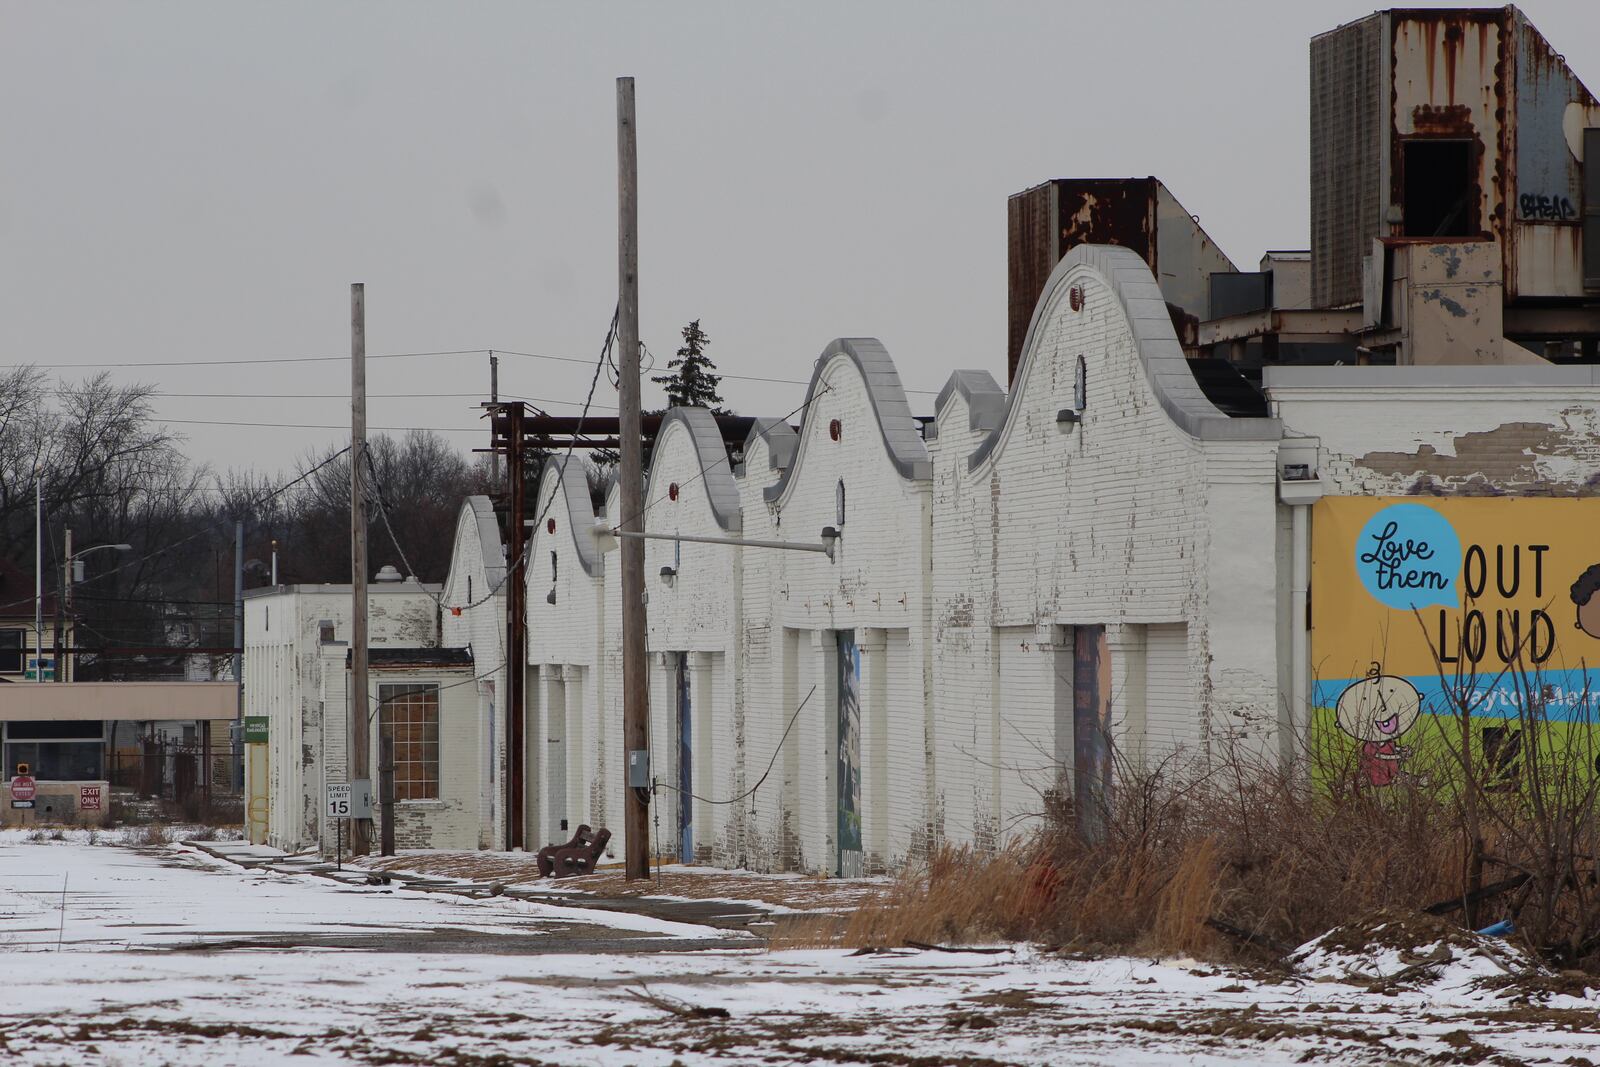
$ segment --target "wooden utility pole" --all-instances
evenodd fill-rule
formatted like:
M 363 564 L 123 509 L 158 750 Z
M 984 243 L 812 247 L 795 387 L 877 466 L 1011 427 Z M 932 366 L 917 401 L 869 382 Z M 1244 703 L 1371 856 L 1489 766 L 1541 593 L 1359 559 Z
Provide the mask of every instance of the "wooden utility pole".
M 348 754 L 348 782 L 370 780 L 370 738 L 368 677 L 367 531 L 364 504 L 363 474 L 366 446 L 366 412 L 364 284 L 351 284 L 352 428 L 349 462 L 351 477 L 352 616 Z M 351 819 L 351 854 L 364 856 L 370 852 L 371 829 L 369 820 Z
M 501 407 L 507 418 L 507 472 L 510 512 L 507 638 L 506 650 L 508 682 L 505 707 L 507 719 L 506 828 L 508 852 L 524 848 L 528 845 L 525 825 L 526 801 L 526 700 L 527 656 L 526 555 L 528 534 L 525 523 L 527 504 L 525 495 L 524 406 L 520 401 Z
M 634 78 L 621 76 L 617 81 L 619 211 L 619 292 L 617 349 L 619 370 L 620 505 L 623 531 L 643 532 L 642 442 L 638 311 L 637 176 Z M 620 546 L 621 621 L 623 661 L 623 773 L 627 774 L 628 753 L 648 749 L 648 692 L 647 623 L 644 575 L 644 541 L 637 538 L 622 538 Z M 648 791 L 640 788 L 625 788 L 625 879 L 631 880 L 649 877 Z
M 491 349 L 489 355 L 491 404 L 498 404 L 498 358 Z M 500 460 L 498 452 L 490 452 L 491 472 L 491 484 L 496 492 L 500 484 Z

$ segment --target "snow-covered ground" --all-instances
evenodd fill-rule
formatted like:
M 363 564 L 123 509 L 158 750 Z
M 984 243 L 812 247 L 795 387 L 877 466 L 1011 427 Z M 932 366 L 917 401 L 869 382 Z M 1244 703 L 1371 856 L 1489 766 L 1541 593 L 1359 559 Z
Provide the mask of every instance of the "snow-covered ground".
M 26 1064 L 423 1063 L 467 1067 L 510 1063 L 692 1065 L 743 1063 L 979 1064 L 1401 1062 L 1579 1063 L 1600 1060 L 1600 1003 L 1586 996 L 1552 995 L 1519 1004 L 1476 985 L 1493 968 L 1460 950 L 1405 984 L 1374 991 L 1326 946 L 1312 947 L 1319 979 L 1254 976 L 1184 961 L 1078 960 L 1020 950 L 991 955 L 950 952 L 736 951 L 583 952 L 415 951 L 433 940 L 490 932 L 490 946 L 521 938 L 563 948 L 576 931 L 629 916 L 562 913 L 542 905 L 340 885 L 314 876 L 252 873 L 181 849 L 25 842 L 0 837 L 0 1035 L 0 1062 Z M 328 928 L 384 935 L 362 950 L 309 947 Z M 700 931 L 648 919 L 672 944 L 691 945 Z M 68 887 L 62 950 L 56 953 L 63 877 Z

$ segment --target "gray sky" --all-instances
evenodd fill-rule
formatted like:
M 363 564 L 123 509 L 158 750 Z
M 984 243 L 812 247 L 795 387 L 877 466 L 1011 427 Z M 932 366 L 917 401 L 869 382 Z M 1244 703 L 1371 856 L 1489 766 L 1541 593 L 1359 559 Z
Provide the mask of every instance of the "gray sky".
M 593 359 L 615 303 L 615 76 L 638 78 L 642 337 L 663 365 L 688 319 L 700 318 L 725 373 L 801 380 L 831 337 L 868 334 L 884 340 L 921 410 L 953 369 L 972 366 L 1005 376 L 1005 197 L 1051 176 L 1158 175 L 1243 269 L 1265 250 L 1307 243 L 1307 52 L 1311 35 L 1374 10 L 1364 2 L 899 4 L 174 3 L 2 3 L 0 21 L 0 362 L 38 362 L 75 381 L 84 363 L 348 355 L 348 283 L 366 282 L 369 353 L 501 348 Z M 275 471 L 345 432 L 180 424 L 176 420 L 348 424 L 342 399 L 262 399 L 261 393 L 348 394 L 348 365 L 328 363 L 118 369 L 170 393 L 245 393 L 249 399 L 162 397 L 157 408 L 205 462 Z M 475 427 L 476 405 L 488 388 L 486 354 L 372 361 L 369 390 L 428 394 L 426 399 L 373 399 L 370 420 L 380 426 Z M 1528 0 L 1523 9 L 1589 85 L 1600 90 L 1600 5 L 1591 0 Z M 579 402 L 589 368 L 509 355 L 501 361 L 503 392 Z M 728 380 L 723 395 L 742 414 L 782 415 L 802 402 L 804 386 Z M 484 443 L 482 433 L 449 433 L 463 449 Z M 602 379 L 598 402 L 614 406 L 615 391 Z

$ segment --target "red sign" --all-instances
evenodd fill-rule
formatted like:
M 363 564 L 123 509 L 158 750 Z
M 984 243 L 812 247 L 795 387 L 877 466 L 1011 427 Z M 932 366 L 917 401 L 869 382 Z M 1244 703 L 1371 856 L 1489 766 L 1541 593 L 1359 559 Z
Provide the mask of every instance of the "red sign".
M 102 795 L 100 786 L 80 786 L 80 794 L 79 809 L 83 811 L 102 810 Z
M 35 781 L 32 777 L 24 775 L 17 775 L 10 780 L 10 793 L 13 801 L 32 801 L 36 795 L 36 786 Z

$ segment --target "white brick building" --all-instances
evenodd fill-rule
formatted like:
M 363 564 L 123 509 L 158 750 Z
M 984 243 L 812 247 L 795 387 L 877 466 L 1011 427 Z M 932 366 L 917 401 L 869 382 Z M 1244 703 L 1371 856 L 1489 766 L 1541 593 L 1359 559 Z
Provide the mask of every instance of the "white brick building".
M 245 658 L 245 715 L 268 717 L 268 809 L 266 843 L 292 851 L 321 841 L 324 788 L 328 781 L 343 782 L 347 745 L 343 664 L 348 646 L 352 602 L 350 585 L 283 585 L 246 592 L 244 602 Z M 369 632 L 374 649 L 436 645 L 439 618 L 432 588 L 406 581 L 370 583 Z M 325 717 L 325 702 L 331 700 L 338 713 Z M 331 668 L 333 693 L 328 691 L 328 673 Z
M 649 591 L 650 743 L 653 773 L 671 788 L 659 794 L 663 848 L 689 861 L 738 863 L 743 856 L 746 807 L 693 801 L 692 797 L 728 798 L 745 788 L 737 755 L 746 727 L 739 635 L 744 632 L 742 594 L 745 550 L 723 545 L 653 539 L 646 542 L 645 573 Z M 648 532 L 718 537 L 739 537 L 743 528 L 739 496 L 723 439 L 712 416 L 704 409 L 673 408 L 665 415 L 654 446 L 645 496 Z M 611 648 L 620 648 L 619 612 L 612 612 Z M 621 811 L 621 792 L 613 789 L 612 811 Z M 620 590 L 610 575 L 614 603 L 620 605 Z M 620 707 L 612 718 L 620 730 Z
M 1009 394 L 982 370 L 953 374 L 926 425 L 913 417 L 889 354 L 872 339 L 835 340 L 817 359 L 798 422 L 756 420 L 742 446 L 730 446 L 707 411 L 670 410 L 654 443 L 645 497 L 651 764 L 659 785 L 651 820 L 657 850 L 695 862 L 840 874 L 893 868 L 936 842 L 996 847 L 1057 805 L 1093 817 L 1115 799 L 1119 774 L 1177 751 L 1204 760 L 1232 747 L 1272 761 L 1301 755 L 1312 727 L 1311 562 L 1313 502 L 1328 497 L 1594 496 L 1600 464 L 1600 383 L 1591 367 L 1271 367 L 1251 407 L 1213 403 L 1216 386 L 1180 348 L 1169 310 L 1145 262 L 1126 249 L 1079 245 L 1056 266 L 1037 305 Z M 620 495 L 615 481 L 596 491 L 578 460 L 556 456 L 542 470 L 529 515 L 526 678 L 523 847 L 567 839 L 579 822 L 610 827 L 616 856 L 623 848 L 619 567 L 612 563 Z M 438 673 L 441 803 L 408 815 L 408 841 L 497 848 L 505 829 L 504 555 L 487 499 L 464 505 L 442 608 L 442 644 L 472 662 L 390 664 L 396 672 Z M 264 665 L 246 672 L 258 708 L 273 703 L 274 842 L 315 841 L 319 762 L 343 769 L 343 725 L 318 732 L 322 679 L 342 681 L 344 645 L 318 645 L 313 619 L 343 620 L 349 593 L 329 586 L 326 609 L 276 594 L 295 622 L 288 637 L 258 641 L 267 596 L 247 600 L 247 640 Z M 775 542 L 788 548 L 686 541 L 683 537 Z M 386 631 L 375 609 L 374 632 L 397 644 L 427 644 Z M 426 617 L 433 600 L 415 591 L 412 606 Z
M 1122 248 L 1083 246 L 1058 263 L 1037 306 L 1009 398 L 985 375 L 958 373 L 940 396 L 934 442 L 934 617 L 938 815 L 945 838 L 991 845 L 1015 833 L 1056 799 L 1095 803 L 1115 752 L 1134 760 L 1179 745 L 1201 750 L 1220 733 L 1271 746 L 1280 724 L 1273 607 L 1278 574 L 1275 483 L 1279 425 L 1272 419 L 1231 419 L 1206 400 L 1186 365 L 1163 298 L 1143 260 Z
M 473 496 L 465 500 L 458 519 L 450 571 L 440 593 L 442 646 L 471 650 L 475 669 L 476 727 L 475 750 L 479 755 L 478 848 L 503 848 L 505 829 L 504 793 L 507 673 L 505 641 L 507 612 L 506 565 L 497 519 L 488 496 Z
M 614 714 L 609 693 L 620 688 L 620 668 L 609 664 L 615 644 L 608 640 L 608 604 L 605 561 L 594 534 L 596 515 L 582 462 L 561 455 L 545 464 L 534 501 L 527 553 L 528 664 L 525 691 L 525 820 L 527 848 L 569 839 L 578 824 L 620 824 L 620 804 L 607 804 L 608 795 L 620 798 L 620 786 L 606 770 L 615 767 L 620 735 L 620 704 Z

